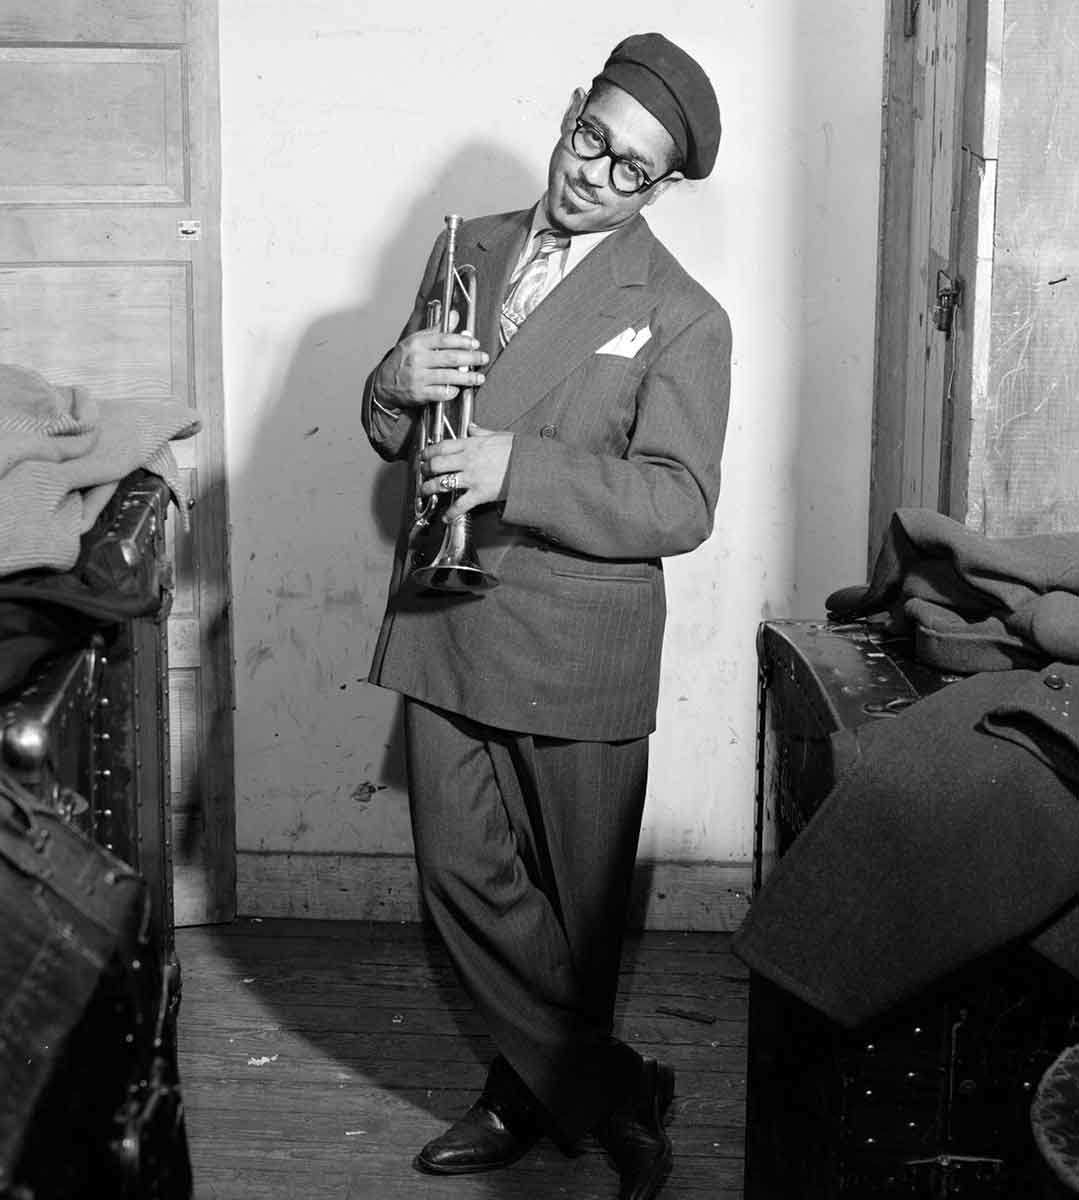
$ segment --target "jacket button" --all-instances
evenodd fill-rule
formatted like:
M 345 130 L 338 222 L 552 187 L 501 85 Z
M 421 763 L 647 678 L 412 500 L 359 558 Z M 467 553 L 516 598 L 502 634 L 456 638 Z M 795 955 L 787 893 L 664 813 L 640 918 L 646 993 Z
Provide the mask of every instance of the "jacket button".
M 1044 685 L 1053 690 L 1062 690 L 1066 685 L 1065 680 L 1058 673 L 1049 673 L 1044 678 Z
M 544 438 L 553 438 L 556 433 L 556 427 L 552 425 L 548 424 L 542 427 L 540 431 L 540 436 Z

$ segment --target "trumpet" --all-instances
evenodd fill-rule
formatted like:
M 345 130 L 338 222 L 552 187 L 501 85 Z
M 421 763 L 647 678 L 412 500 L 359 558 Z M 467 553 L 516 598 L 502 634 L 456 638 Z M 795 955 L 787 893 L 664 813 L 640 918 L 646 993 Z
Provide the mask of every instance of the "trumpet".
M 428 529 L 443 497 L 439 495 L 425 496 L 421 493 L 422 477 L 419 467 L 419 456 L 427 446 L 448 438 L 467 438 L 474 407 L 474 387 L 462 387 L 453 401 L 435 401 L 426 406 L 418 419 L 415 440 L 415 489 L 413 501 L 413 519 L 409 540 L 412 547 L 410 577 L 423 589 L 463 593 L 482 593 L 498 585 L 498 577 L 479 564 L 473 544 L 471 514 L 467 513 L 446 522 L 440 546 L 432 557 L 421 536 Z M 477 296 L 476 271 L 474 265 L 456 265 L 457 235 L 461 222 L 460 216 L 448 214 L 445 218 L 447 234 L 444 262 L 445 274 L 441 300 L 429 301 L 426 312 L 426 328 L 451 333 L 453 305 L 459 297 L 463 299 L 464 309 L 460 332 L 466 335 L 474 334 Z M 458 493 L 454 491 L 447 494 L 447 503 L 452 504 Z

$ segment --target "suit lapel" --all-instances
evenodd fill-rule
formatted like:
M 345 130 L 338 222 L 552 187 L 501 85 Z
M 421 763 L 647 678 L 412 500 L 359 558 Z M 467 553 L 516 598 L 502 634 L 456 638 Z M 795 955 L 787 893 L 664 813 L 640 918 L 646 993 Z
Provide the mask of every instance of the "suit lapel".
M 638 218 L 603 241 L 537 306 L 508 345 L 488 367 L 486 384 L 476 393 L 478 423 L 491 428 L 507 428 L 520 416 L 533 407 L 588 356 L 639 316 L 650 298 L 646 288 L 653 237 L 645 222 Z M 498 311 L 502 299 L 499 291 L 494 306 L 494 347 L 498 346 Z

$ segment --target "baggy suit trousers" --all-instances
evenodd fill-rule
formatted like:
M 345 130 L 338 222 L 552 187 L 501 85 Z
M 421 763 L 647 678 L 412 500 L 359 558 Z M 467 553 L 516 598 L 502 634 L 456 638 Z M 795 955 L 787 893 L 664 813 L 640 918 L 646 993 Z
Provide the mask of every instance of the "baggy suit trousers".
M 647 737 L 618 743 L 569 741 L 503 732 L 408 699 L 405 714 L 414 841 L 423 897 L 465 986 L 485 1018 L 498 1049 L 543 1106 L 556 1134 L 569 1143 L 595 1125 L 634 1084 L 640 1059 L 612 1035 L 621 948 L 645 794 L 648 754 Z

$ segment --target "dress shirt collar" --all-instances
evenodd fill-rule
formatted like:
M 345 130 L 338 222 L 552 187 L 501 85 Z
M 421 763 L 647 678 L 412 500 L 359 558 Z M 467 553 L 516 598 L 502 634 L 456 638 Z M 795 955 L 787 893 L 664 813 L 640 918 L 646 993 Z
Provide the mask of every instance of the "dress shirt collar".
M 559 254 L 562 259 L 561 272 L 562 279 L 614 230 L 604 230 L 599 232 L 574 235 L 570 238 L 569 248 Z M 521 257 L 531 256 L 534 236 L 542 230 L 551 228 L 546 210 L 545 199 L 541 198 L 534 208 L 528 236 Z

